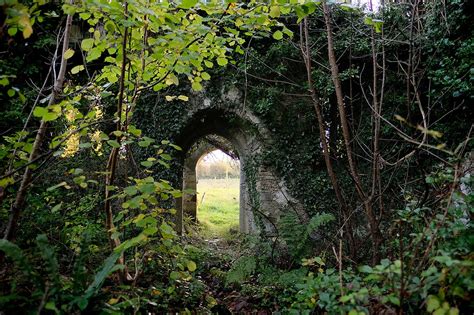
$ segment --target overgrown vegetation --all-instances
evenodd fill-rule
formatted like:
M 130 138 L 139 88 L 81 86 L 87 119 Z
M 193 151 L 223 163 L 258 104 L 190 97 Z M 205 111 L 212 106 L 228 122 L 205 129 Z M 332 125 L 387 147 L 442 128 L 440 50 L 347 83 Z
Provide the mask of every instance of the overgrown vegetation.
M 0 229 L 0 313 L 68 314 L 73 313 L 206 313 L 247 312 L 295 314 L 470 314 L 473 310 L 474 268 L 472 112 L 474 69 L 473 2 L 465 0 L 385 1 L 379 10 L 326 1 L 175 1 L 17 1 L 0 1 L 2 24 L 0 31 Z M 176 204 L 182 196 L 183 157 L 190 147 L 178 147 L 184 129 L 193 127 L 188 120 L 195 96 L 205 95 L 210 103 L 223 102 L 221 95 L 233 86 L 242 91 L 242 104 L 228 104 L 257 117 L 271 136 L 265 146 L 245 157 L 248 204 L 254 215 L 255 234 L 230 233 L 223 239 L 207 239 L 239 223 L 228 219 L 222 199 L 209 204 L 210 194 L 200 203 L 223 214 L 218 221 L 202 217 L 204 227 L 191 224 Z M 283 209 L 265 209 L 258 197 L 257 169 L 262 165 L 279 175 L 295 201 Z M 240 129 L 247 130 L 233 111 L 217 113 Z M 280 215 L 275 223 L 267 214 L 272 211 Z M 191 118 L 205 122 L 204 115 Z

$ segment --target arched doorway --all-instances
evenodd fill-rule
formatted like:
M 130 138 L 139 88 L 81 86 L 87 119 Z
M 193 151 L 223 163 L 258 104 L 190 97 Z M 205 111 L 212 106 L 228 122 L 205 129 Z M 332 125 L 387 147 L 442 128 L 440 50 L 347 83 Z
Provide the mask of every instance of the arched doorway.
M 187 216 L 196 221 L 198 218 L 198 205 L 202 196 L 198 195 L 197 174 L 196 170 L 199 161 L 204 157 L 210 153 L 217 150 L 228 156 L 230 158 L 238 161 L 238 176 L 231 181 L 237 185 L 238 195 L 235 201 L 239 208 L 238 215 L 238 231 L 246 233 L 252 229 L 252 218 L 250 210 L 245 202 L 247 192 L 246 187 L 245 176 L 242 165 L 244 161 L 242 154 L 234 148 L 233 143 L 222 136 L 213 134 L 201 138 L 191 146 L 185 156 L 183 168 L 183 195 L 180 201 L 183 215 Z
M 263 146 L 271 143 L 268 137 L 269 133 L 258 119 L 250 113 L 239 107 L 225 107 L 223 103 L 218 102 L 214 104 L 207 99 L 200 103 L 196 98 L 195 110 L 190 112 L 185 126 L 180 131 L 174 142 L 182 148 L 180 159 L 182 168 L 182 178 L 181 182 L 184 193 L 182 197 L 176 200 L 176 229 L 180 234 L 184 231 L 183 222 L 183 217 L 187 216 L 197 220 L 197 200 L 196 164 L 203 155 L 217 149 L 237 156 L 240 162 L 239 197 L 239 232 L 244 233 L 262 232 L 274 236 L 274 227 L 280 216 L 281 209 L 287 207 L 291 198 L 285 192 L 286 190 L 282 181 L 274 175 L 272 170 L 262 163 L 259 155 Z

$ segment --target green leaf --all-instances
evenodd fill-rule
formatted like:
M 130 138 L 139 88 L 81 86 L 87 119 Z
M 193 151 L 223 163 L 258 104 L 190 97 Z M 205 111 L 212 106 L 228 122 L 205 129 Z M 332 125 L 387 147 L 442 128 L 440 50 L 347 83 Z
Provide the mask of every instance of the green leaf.
M 1 78 L 0 79 L 0 86 L 5 86 L 9 85 L 10 82 L 9 82 L 8 78 L 4 77 L 3 77 Z
M 84 70 L 86 68 L 82 65 L 77 65 L 79 66 L 76 66 L 71 69 L 71 73 L 74 74 L 80 73 L 79 72 Z
M 223 57 L 218 57 L 217 60 L 218 65 L 223 66 L 224 66 L 228 64 L 228 62 L 227 58 Z
M 79 307 L 82 311 L 87 307 L 89 299 L 98 292 L 106 278 L 113 272 L 119 269 L 123 269 L 123 265 L 116 265 L 116 261 L 120 256 L 122 252 L 121 250 L 115 250 L 104 262 L 100 270 L 94 275 L 94 280 L 89 286 L 85 292 L 82 296 L 77 298 L 74 301 Z
M 349 295 L 343 295 L 345 296 L 341 296 L 339 300 L 340 300 L 340 302 L 344 303 L 348 302 L 351 298 L 351 296 Z
M 0 187 L 6 188 L 8 186 L 15 183 L 15 179 L 14 181 L 13 177 L 5 177 L 7 178 L 0 179 Z
M 388 295 L 388 300 L 393 304 L 399 306 L 400 306 L 400 301 L 398 297 L 390 295 L 389 297 Z
M 75 51 L 73 49 L 69 48 L 70 49 L 67 49 L 63 55 L 63 58 L 67 60 L 68 59 L 69 59 L 74 55 Z
M 48 188 L 47 189 L 48 192 L 52 191 L 60 187 L 65 186 L 68 184 L 64 181 L 56 185 L 52 186 Z
M 17 34 L 18 30 L 18 28 L 16 27 L 10 27 L 8 30 L 8 35 L 11 36 L 15 36 Z
M 120 148 L 120 144 L 115 140 L 109 140 L 108 139 L 107 144 L 114 148 Z
M 197 268 L 197 266 L 195 262 L 190 260 L 187 263 L 187 267 L 190 272 L 192 272 L 196 270 Z
M 142 161 L 140 164 L 145 167 L 149 168 L 149 167 L 153 166 L 153 162 L 151 161 Z
M 136 128 L 136 127 L 132 125 L 131 124 L 128 128 L 129 133 L 137 137 L 140 137 L 142 133 L 142 131 L 141 130 Z
M 54 206 L 51 210 L 52 213 L 54 213 L 60 210 L 61 206 L 62 206 L 62 202 Z
M 198 2 L 198 0 L 183 0 L 180 5 L 180 7 L 185 9 L 189 9 L 195 6 Z
M 34 108 L 33 114 L 35 117 L 39 117 L 46 121 L 51 121 L 56 119 L 59 117 L 58 113 L 54 112 L 48 110 L 48 108 L 38 106 Z
M 201 78 L 204 80 L 210 80 L 211 76 L 206 72 L 202 72 L 201 74 Z
M 429 295 L 426 304 L 427 306 L 427 310 L 428 312 L 432 312 L 440 308 L 440 303 L 437 297 L 432 295 Z
M 269 13 L 270 17 L 274 18 L 278 18 L 280 15 L 280 7 L 278 6 L 272 6 L 271 8 L 270 6 L 270 11 Z
M 125 193 L 130 196 L 131 196 L 135 195 L 138 191 L 136 187 L 134 186 L 129 186 L 125 188 L 124 189 L 124 193 Z
M 364 266 L 361 266 L 358 268 L 360 272 L 367 273 L 372 273 L 373 271 L 373 270 L 370 266 L 366 265 L 362 265 Z
M 84 39 L 81 43 L 81 47 L 84 51 L 88 51 L 93 48 L 94 43 L 94 39 L 92 38 L 87 38 L 89 39 Z
M 278 30 L 273 33 L 273 38 L 277 40 L 281 40 L 283 37 L 283 33 L 280 31 Z
M 151 226 L 147 227 L 147 228 L 143 230 L 143 233 L 148 236 L 150 236 L 156 234 L 158 232 L 158 228 L 155 226 Z
M 180 273 L 175 271 L 172 271 L 170 274 L 170 279 L 172 280 L 176 280 L 180 278 Z
M 192 83 L 192 89 L 196 91 L 201 91 L 203 88 L 200 82 L 199 82 L 196 81 Z

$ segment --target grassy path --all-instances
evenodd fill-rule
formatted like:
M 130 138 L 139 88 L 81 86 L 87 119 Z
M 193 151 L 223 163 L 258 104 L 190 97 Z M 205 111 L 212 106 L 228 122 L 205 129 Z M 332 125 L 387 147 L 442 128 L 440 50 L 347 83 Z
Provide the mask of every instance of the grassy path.
M 238 178 L 230 178 L 228 179 L 199 179 L 197 186 L 197 194 L 198 208 L 197 217 L 199 222 L 202 227 L 202 236 L 208 238 L 227 238 L 229 234 L 236 233 L 239 229 L 239 188 L 240 182 Z

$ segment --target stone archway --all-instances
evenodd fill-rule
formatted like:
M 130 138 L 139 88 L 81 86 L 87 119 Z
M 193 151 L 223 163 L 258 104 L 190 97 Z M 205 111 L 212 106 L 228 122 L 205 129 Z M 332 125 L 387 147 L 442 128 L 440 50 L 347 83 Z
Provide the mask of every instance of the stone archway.
M 183 149 L 180 157 L 182 168 L 182 188 L 196 191 L 196 164 L 201 156 L 217 148 L 238 157 L 240 162 L 240 210 L 239 221 L 240 231 L 244 233 L 265 232 L 271 235 L 283 209 L 290 205 L 294 207 L 299 205 L 297 201 L 290 197 L 283 181 L 275 175 L 271 169 L 258 161 L 259 156 L 265 145 L 271 145 L 271 135 L 258 118 L 242 106 L 238 105 L 240 100 L 238 92 L 232 90 L 226 94 L 222 94 L 219 100 L 206 98 L 204 94 L 199 94 L 190 99 L 188 110 L 186 114 L 184 127 L 179 130 L 174 142 Z M 176 225 L 179 234 L 183 232 L 183 217 L 187 215 L 196 220 L 196 213 L 197 199 L 195 194 L 185 194 L 176 201 L 175 207 L 177 211 Z M 246 176 L 250 168 L 251 176 Z M 296 211 L 304 215 L 304 211 Z
M 197 177 L 196 168 L 199 161 L 203 156 L 215 150 L 221 150 L 232 158 L 240 160 L 238 152 L 233 147 L 232 143 L 223 137 L 215 135 L 208 135 L 198 140 L 189 150 L 185 157 L 183 168 L 183 196 L 181 201 L 183 214 L 191 218 L 192 220 L 197 221 Z M 245 233 L 250 232 L 248 213 L 244 204 L 245 192 L 247 190 L 245 176 L 242 171 L 242 167 L 240 167 L 239 208 L 239 231 Z
M 249 201 L 246 177 L 244 170 L 246 161 L 253 154 L 258 151 L 261 144 L 258 136 L 248 123 L 248 122 L 237 115 L 217 108 L 210 109 L 203 109 L 195 112 L 189 120 L 188 125 L 182 131 L 177 143 L 183 149 L 182 160 L 183 171 L 182 176 L 182 187 L 184 191 L 196 191 L 196 165 L 199 159 L 204 155 L 218 148 L 233 157 L 239 158 L 240 163 L 240 185 L 239 208 L 239 231 L 245 233 L 250 233 L 256 230 L 252 210 Z M 178 213 L 177 224 L 179 233 L 182 231 L 182 221 L 185 214 L 195 220 L 196 218 L 197 200 L 195 193 L 184 193 L 182 197 L 177 200 L 176 207 Z

